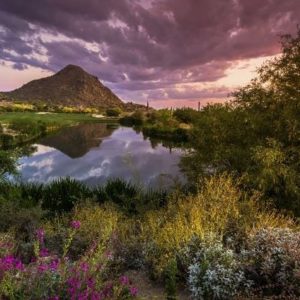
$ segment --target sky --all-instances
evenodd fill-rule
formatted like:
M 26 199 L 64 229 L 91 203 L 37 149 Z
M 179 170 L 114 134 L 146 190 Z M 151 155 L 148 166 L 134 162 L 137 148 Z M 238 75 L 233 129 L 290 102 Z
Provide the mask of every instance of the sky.
M 265 61 L 280 54 L 279 34 L 295 33 L 300 19 L 300 0 L 62 0 L 0 0 L 0 90 L 5 91 L 12 90 L 31 80 L 51 75 L 69 64 L 79 65 L 113 90 L 122 100 L 145 104 L 148 100 L 150 105 L 157 108 L 190 106 L 197 107 L 199 101 L 204 105 L 209 102 L 219 102 L 228 99 L 228 95 L 236 89 L 248 83 L 255 75 L 256 69 Z

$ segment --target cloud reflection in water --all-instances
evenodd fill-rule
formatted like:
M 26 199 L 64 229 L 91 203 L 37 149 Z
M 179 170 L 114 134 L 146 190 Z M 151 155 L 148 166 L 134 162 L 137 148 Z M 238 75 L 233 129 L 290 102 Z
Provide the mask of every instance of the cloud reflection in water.
M 179 148 L 171 151 L 167 148 L 159 144 L 153 149 L 149 140 L 144 140 L 142 133 L 137 133 L 131 128 L 120 127 L 115 130 L 107 137 L 101 137 L 102 141 L 98 145 L 86 150 L 83 156 L 73 158 L 50 146 L 48 140 L 45 146 L 39 143 L 36 145 L 37 150 L 31 157 L 24 157 L 19 160 L 20 166 L 21 180 L 29 182 L 49 182 L 60 177 L 64 177 L 68 176 L 84 182 L 90 185 L 96 185 L 104 182 L 109 178 L 118 178 L 155 187 L 165 186 L 170 184 L 175 180 L 184 178 L 178 166 L 182 152 Z M 92 135 L 87 135 L 85 139 L 100 139 L 97 135 L 97 131 L 94 130 Z M 68 144 L 68 139 L 61 139 L 61 133 L 57 135 L 57 139 Z M 78 147 L 72 138 L 72 144 L 66 145 L 72 147 Z M 81 131 L 84 124 L 79 127 Z

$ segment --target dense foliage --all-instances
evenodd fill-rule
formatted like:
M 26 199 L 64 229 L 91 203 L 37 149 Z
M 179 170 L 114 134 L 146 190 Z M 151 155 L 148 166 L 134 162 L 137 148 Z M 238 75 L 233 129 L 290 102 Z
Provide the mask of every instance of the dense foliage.
M 259 190 L 263 195 L 265 200 L 273 202 L 278 208 L 288 210 L 300 216 L 300 102 L 300 31 L 297 37 L 287 35 L 282 38 L 283 54 L 277 58 L 268 62 L 258 70 L 258 77 L 247 86 L 237 91 L 232 102 L 225 105 L 213 105 L 205 107 L 199 114 L 198 118 L 194 123 L 190 140 L 193 150 L 189 157 L 183 161 L 182 166 L 189 174 L 191 179 L 196 181 L 201 177 L 226 171 L 232 172 L 236 175 L 243 178 L 243 187 L 249 190 Z
M 181 163 L 189 178 L 189 185 L 169 191 L 151 191 L 120 180 L 110 180 L 104 185 L 92 188 L 69 178 L 56 181 L 49 184 L 28 184 L 8 181 L 9 176 L 16 171 L 15 161 L 23 150 L 18 148 L 0 153 L 0 299 L 131 299 L 149 294 L 147 290 L 139 290 L 125 272 L 133 269 L 148 276 L 165 286 L 165 295 L 157 298 L 182 299 L 176 294 L 186 288 L 195 300 L 214 299 L 300 299 L 300 237 L 299 233 L 300 193 L 300 30 L 297 37 L 284 36 L 282 42 L 283 54 L 261 67 L 255 80 L 235 93 L 231 102 L 223 105 L 210 105 L 199 111 L 188 109 L 136 112 L 123 118 L 121 123 L 133 126 L 152 136 L 189 141 L 190 152 Z M 36 128 L 28 126 L 23 128 L 15 124 L 0 128 L 3 143 L 8 143 L 6 132 L 10 130 L 20 133 L 30 131 L 34 136 Z
M 229 175 L 225 174 L 205 181 L 195 194 L 187 195 L 176 192 L 169 195 L 167 203 L 161 203 L 136 214 L 130 213 L 126 199 L 130 202 L 130 195 L 119 202 L 120 193 L 114 192 L 104 203 L 99 203 L 98 198 L 91 195 L 89 201 L 84 191 L 73 193 L 80 185 L 67 180 L 64 184 L 71 200 L 76 193 L 78 199 L 64 213 L 56 214 L 56 206 L 43 208 L 43 201 L 37 202 L 39 192 L 32 186 L 24 187 L 21 197 L 18 190 L 1 196 L 0 223 L 1 262 L 0 267 L 0 295 L 8 297 L 30 295 L 30 299 L 73 299 L 72 295 L 76 294 L 77 299 L 130 299 L 136 296 L 137 290 L 128 278 L 123 276 L 130 268 L 150 274 L 152 278 L 165 283 L 167 299 L 176 299 L 177 284 L 182 283 L 188 287 L 195 299 L 206 299 L 211 296 L 217 299 L 231 299 L 239 295 L 245 296 L 259 292 L 263 295 L 292 295 L 299 296 L 299 230 L 297 224 L 290 218 L 281 216 L 268 207 L 261 207 L 258 199 L 240 190 Z M 107 192 L 120 189 L 120 183 L 111 182 L 109 187 L 102 188 Z M 280 283 L 289 289 L 272 288 Z M 53 190 L 53 197 L 60 197 L 61 192 Z M 281 271 L 277 273 L 277 265 Z

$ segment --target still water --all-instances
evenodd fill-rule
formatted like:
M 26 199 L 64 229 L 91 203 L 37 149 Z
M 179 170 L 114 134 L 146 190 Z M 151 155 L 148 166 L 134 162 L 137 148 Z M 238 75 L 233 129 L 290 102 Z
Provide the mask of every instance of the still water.
M 101 124 L 85 124 L 72 127 L 66 128 L 55 134 L 41 139 L 34 145 L 34 152 L 29 156 L 22 157 L 19 161 L 20 180 L 27 182 L 42 182 L 46 183 L 61 177 L 70 177 L 82 181 L 91 186 L 103 183 L 110 178 L 119 178 L 146 186 L 158 188 L 166 187 L 185 180 L 178 165 L 183 154 L 183 150 L 164 146 L 160 143 L 156 143 L 145 138 L 142 133 L 137 132 L 131 128 L 108 124 Z

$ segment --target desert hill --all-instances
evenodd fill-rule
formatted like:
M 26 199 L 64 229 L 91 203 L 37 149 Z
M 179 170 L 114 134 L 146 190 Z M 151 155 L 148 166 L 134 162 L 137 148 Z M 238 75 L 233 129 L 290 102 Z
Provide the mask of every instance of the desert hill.
M 78 66 L 74 65 L 69 65 L 53 75 L 45 78 L 32 81 L 13 91 L 0 93 L 2 99 L 13 101 L 16 101 L 32 103 L 44 103 L 52 105 L 74 106 L 100 108 L 107 108 L 118 107 L 122 108 L 125 104 L 108 88 L 101 83 L 98 78 L 88 73 Z

